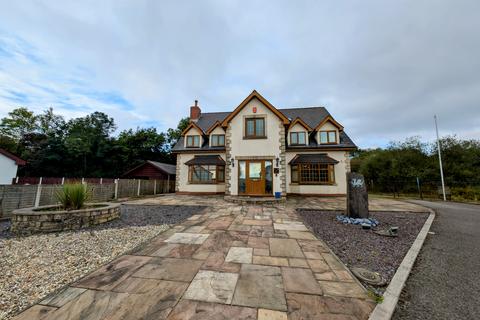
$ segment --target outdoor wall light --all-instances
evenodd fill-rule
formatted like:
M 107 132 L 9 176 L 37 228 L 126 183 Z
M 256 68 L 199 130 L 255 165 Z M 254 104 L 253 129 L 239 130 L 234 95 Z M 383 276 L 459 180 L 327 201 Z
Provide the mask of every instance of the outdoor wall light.
M 274 160 L 276 160 L 276 167 L 280 166 L 279 165 L 279 158 L 278 157 Z
M 231 158 L 230 162 L 231 162 L 232 167 L 234 167 L 234 158 Z

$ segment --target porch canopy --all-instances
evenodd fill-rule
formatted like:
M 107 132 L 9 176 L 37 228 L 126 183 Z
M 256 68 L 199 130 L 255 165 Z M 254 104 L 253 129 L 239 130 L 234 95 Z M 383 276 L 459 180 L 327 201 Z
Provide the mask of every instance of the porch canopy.
M 187 165 L 216 165 L 223 166 L 225 165 L 225 161 L 218 155 L 197 155 L 192 159 L 184 163 Z
M 289 163 L 290 165 L 303 164 L 336 164 L 340 162 L 330 157 L 326 154 L 297 154 Z

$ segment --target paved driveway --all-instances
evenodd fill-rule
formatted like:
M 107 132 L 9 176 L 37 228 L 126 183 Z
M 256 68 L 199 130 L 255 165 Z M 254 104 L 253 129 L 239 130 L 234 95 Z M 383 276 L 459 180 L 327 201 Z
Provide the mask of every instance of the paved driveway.
M 410 275 L 393 319 L 480 319 L 480 307 L 478 295 L 480 291 L 480 281 L 478 277 L 480 273 L 480 206 L 467 204 L 419 201 L 414 202 L 429 207 L 435 210 L 437 214 L 430 231 L 434 232 L 434 235 L 429 235 Z
M 295 212 L 297 206 L 339 208 L 344 207 L 344 199 L 293 199 L 282 206 L 243 206 L 227 202 L 220 197 L 165 196 L 129 202 L 134 204 L 208 206 L 203 212 L 192 217 L 164 233 L 129 255 L 122 256 L 69 287 L 64 292 L 45 300 L 22 313 L 18 319 L 240 319 L 345 319 L 367 319 L 374 306 L 363 287 L 355 280 L 341 262 L 332 254 L 325 244 L 308 231 Z

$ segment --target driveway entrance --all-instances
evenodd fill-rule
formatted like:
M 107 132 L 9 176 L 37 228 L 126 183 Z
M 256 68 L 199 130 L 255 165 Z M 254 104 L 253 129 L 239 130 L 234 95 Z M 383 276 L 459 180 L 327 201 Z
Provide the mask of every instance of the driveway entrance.
M 285 204 L 277 206 L 240 205 L 224 201 L 222 197 L 195 197 L 171 195 L 161 197 L 128 202 L 145 205 L 209 206 L 199 214 L 194 215 L 127 255 L 122 256 L 70 286 L 66 290 L 44 300 L 19 315 L 19 319 L 63 319 L 167 319 L 171 320 L 230 319 L 251 320 L 282 319 L 366 319 L 375 306 L 364 289 L 322 241 L 317 239 L 305 226 L 296 213 L 296 205 Z M 313 205 L 313 200 L 308 200 L 308 205 Z

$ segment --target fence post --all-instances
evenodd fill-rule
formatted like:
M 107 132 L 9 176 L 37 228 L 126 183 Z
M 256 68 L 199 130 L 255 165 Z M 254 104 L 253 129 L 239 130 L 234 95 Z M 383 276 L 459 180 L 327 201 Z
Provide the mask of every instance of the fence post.
M 104 184 L 103 183 L 103 178 L 100 178 L 100 185 Z
M 119 182 L 118 179 L 115 179 L 114 182 L 115 186 L 114 191 L 115 189 L 114 194 L 114 199 L 118 199 L 118 186 Z
M 62 177 L 61 184 L 62 185 L 64 185 L 65 179 L 65 177 Z
M 84 184 L 84 180 L 85 181 L 83 176 L 81 182 L 83 184 Z
M 141 179 L 138 179 L 137 195 L 138 196 L 140 196 L 141 186 Z
M 154 195 L 156 195 L 156 187 L 157 185 L 156 182 L 158 180 L 154 179 Z
M 37 189 L 35 198 L 35 202 L 34 206 L 37 207 L 39 206 L 40 202 L 41 193 L 42 187 L 42 177 L 40 177 L 38 185 L 37 184 Z
M 15 180 L 15 184 L 18 184 L 19 179 L 18 175 Z

